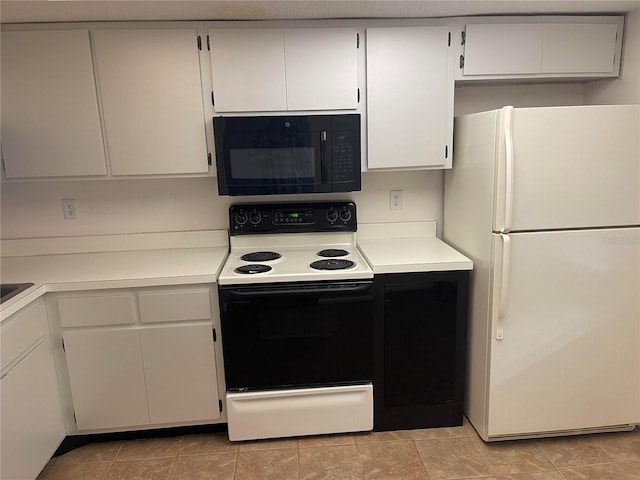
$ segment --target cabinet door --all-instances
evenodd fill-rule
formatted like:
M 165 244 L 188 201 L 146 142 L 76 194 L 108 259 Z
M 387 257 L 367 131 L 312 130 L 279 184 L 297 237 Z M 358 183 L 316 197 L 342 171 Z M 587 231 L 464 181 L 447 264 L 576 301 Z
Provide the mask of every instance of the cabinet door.
M 152 424 L 174 422 L 206 420 L 219 418 L 218 397 L 215 360 L 211 323 L 206 324 L 165 326 L 148 328 L 140 330 L 140 338 L 144 361 L 144 370 L 148 399 L 150 421 Z
M 196 31 L 189 29 L 168 30 L 97 30 L 93 32 L 99 90 L 102 102 L 109 159 L 112 175 L 208 173 L 205 124 Z
M 48 461 L 65 436 L 65 430 L 63 422 L 59 394 L 50 341 L 47 339 L 28 355 L 0 381 L 2 426 L 1 431 L 1 457 L 0 479 L 30 479 L 35 478 Z
M 80 430 L 141 425 L 149 424 L 139 330 L 123 329 L 121 330 L 75 330 L 65 332 L 63 336 L 77 426 Z
M 429 167 L 451 167 L 451 144 L 453 124 L 453 95 L 454 87 L 453 72 L 449 65 L 448 27 L 367 28 L 367 110 L 368 138 L 368 168 Z
M 211 55 L 213 86 L 216 112 L 269 111 L 286 111 L 284 41 L 282 29 L 246 29 L 224 29 L 210 30 Z
M 84 30 L 68 31 L 37 31 L 3 32 L 1 42 L 2 152 L 7 178 L 94 175 L 107 174 L 88 31 Z
M 613 73 L 616 44 L 617 24 L 548 24 L 543 27 L 542 59 L 541 70 L 544 73 Z
M 284 34 L 285 49 L 287 106 L 288 110 L 315 110 L 356 109 L 358 100 L 357 83 L 357 33 L 354 29 L 336 28 L 322 28 L 310 29 L 285 29 Z
M 475 79 L 481 80 L 519 78 L 580 78 L 617 76 L 619 72 L 623 22 L 623 17 L 560 17 L 558 23 L 548 23 L 548 17 L 521 17 L 488 19 L 486 23 L 466 24 L 464 34 L 463 61 L 460 65 L 460 80 Z
M 542 33 L 540 24 L 472 24 L 466 26 L 464 66 L 464 75 L 530 74 L 536 74 L 540 72 L 542 52 Z

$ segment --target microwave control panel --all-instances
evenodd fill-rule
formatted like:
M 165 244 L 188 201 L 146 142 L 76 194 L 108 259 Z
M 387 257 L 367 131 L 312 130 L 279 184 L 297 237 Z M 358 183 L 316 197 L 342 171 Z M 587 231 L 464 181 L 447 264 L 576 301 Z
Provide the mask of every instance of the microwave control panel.
M 294 203 L 248 204 L 235 204 L 229 208 L 230 235 L 254 234 L 263 233 L 295 233 L 337 231 L 357 231 L 356 203 L 346 201 L 336 201 L 332 202 Z
M 354 178 L 354 136 L 354 131 L 339 131 L 333 133 L 333 182 L 339 182 L 352 181 Z

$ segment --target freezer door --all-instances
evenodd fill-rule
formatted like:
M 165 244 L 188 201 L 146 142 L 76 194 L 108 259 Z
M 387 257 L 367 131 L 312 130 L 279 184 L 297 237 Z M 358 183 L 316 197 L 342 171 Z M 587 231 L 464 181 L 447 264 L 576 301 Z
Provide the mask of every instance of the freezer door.
M 539 108 L 502 109 L 501 115 L 504 132 L 497 148 L 496 203 L 494 231 L 520 231 L 599 227 L 640 226 L 640 105 L 621 106 L 590 106 Z
M 489 388 L 487 414 L 488 438 L 640 423 L 640 228 L 611 229 L 494 235 L 493 244 L 495 259 L 492 293 Z

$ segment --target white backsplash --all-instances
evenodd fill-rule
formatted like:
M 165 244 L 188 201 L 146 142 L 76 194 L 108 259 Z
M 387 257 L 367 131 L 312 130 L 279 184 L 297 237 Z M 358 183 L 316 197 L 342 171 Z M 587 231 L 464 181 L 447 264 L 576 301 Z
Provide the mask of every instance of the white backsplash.
M 440 220 L 442 215 L 443 175 L 441 171 L 412 171 L 406 172 L 363 173 L 362 191 L 345 194 L 295 195 L 260 197 L 218 197 L 215 178 L 67 181 L 4 183 L 1 189 L 1 238 L 6 239 L 177 231 L 227 229 L 227 208 L 233 202 L 264 201 L 300 201 L 334 199 L 353 199 L 358 207 L 359 221 L 364 223 L 406 221 Z M 77 219 L 64 221 L 61 199 L 75 198 L 77 206 Z M 389 210 L 389 193 L 390 189 L 404 191 L 403 210 Z

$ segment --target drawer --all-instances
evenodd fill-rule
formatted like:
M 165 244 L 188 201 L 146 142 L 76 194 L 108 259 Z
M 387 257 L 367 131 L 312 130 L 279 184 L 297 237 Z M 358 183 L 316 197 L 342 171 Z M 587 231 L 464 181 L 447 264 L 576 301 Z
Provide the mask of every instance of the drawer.
M 229 439 L 233 441 L 349 432 L 370 431 L 373 427 L 373 388 L 371 384 L 360 385 L 238 393 L 230 393 L 226 394 Z
M 133 324 L 135 320 L 134 300 L 132 294 L 114 294 L 112 295 L 89 296 L 73 297 L 66 297 L 58 298 L 58 307 L 60 315 L 61 327 L 68 327 Z
M 41 298 L 21 310 L 5 321 L 2 326 L 0 345 L 1 369 L 4 370 L 7 366 L 40 340 L 47 335 L 46 314 L 44 303 Z
M 194 320 L 207 320 L 211 318 L 210 292 L 206 289 L 181 291 L 140 293 L 138 297 L 142 324 L 143 323 Z

